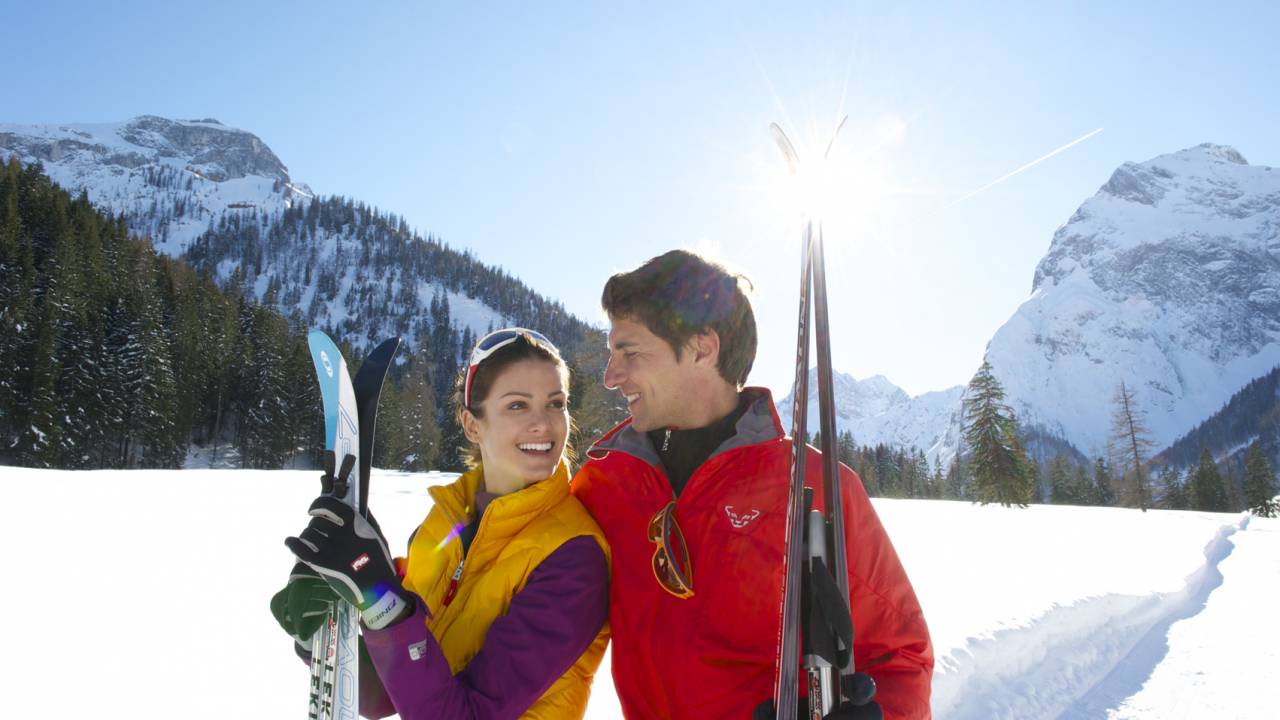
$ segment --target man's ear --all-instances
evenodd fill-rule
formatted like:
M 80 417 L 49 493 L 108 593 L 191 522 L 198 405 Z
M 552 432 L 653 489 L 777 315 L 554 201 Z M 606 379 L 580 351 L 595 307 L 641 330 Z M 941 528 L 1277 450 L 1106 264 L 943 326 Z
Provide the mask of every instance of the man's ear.
M 480 442 L 479 421 L 469 410 L 464 408 L 462 412 L 462 424 L 465 436 L 470 442 L 478 444 Z
M 690 340 L 690 348 L 694 354 L 695 364 L 707 364 L 714 369 L 718 367 L 720 348 L 720 339 L 717 332 L 709 328 L 694 335 Z

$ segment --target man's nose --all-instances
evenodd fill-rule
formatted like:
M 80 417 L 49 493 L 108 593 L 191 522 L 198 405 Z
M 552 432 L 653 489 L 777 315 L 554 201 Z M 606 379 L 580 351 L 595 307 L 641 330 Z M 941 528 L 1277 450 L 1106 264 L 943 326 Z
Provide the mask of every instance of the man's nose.
M 615 358 L 611 355 L 606 365 L 604 374 L 603 383 L 606 389 L 614 389 L 620 386 L 624 375 L 615 362 Z

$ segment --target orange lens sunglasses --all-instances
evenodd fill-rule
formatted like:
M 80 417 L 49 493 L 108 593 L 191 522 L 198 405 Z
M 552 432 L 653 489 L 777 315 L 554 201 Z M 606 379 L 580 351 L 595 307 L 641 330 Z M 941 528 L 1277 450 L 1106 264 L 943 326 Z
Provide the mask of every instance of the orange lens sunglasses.
M 653 515 L 648 526 L 648 539 L 656 545 L 652 559 L 652 569 L 655 577 L 662 588 L 675 597 L 685 599 L 693 596 L 691 563 L 687 547 L 683 535 L 674 518 L 675 502 L 674 500 Z

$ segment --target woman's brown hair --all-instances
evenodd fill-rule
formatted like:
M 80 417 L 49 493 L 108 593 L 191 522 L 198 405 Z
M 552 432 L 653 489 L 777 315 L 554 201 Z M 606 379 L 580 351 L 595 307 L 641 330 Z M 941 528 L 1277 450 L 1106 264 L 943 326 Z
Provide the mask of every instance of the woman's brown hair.
M 539 340 L 530 334 L 522 332 L 510 344 L 500 348 L 480 362 L 471 383 L 471 406 L 467 406 L 464 399 L 466 381 L 469 367 L 463 366 L 455 378 L 452 396 L 455 420 L 459 427 L 463 427 L 463 412 L 469 412 L 478 419 L 483 419 L 483 411 L 480 406 L 488 396 L 494 383 L 508 367 L 524 360 L 539 360 L 553 364 L 559 373 L 566 391 L 566 407 L 568 402 L 569 368 L 555 347 Z M 479 445 L 469 441 L 460 451 L 461 458 L 469 469 L 474 469 L 482 463 Z M 568 422 L 564 454 L 571 464 L 576 460 L 576 453 L 570 445 L 568 440 L 576 429 L 571 415 Z

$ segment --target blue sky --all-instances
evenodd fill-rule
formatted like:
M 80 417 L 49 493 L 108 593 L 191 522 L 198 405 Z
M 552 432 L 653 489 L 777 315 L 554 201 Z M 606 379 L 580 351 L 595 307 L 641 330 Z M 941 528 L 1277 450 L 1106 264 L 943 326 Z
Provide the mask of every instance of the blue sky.
M 217 119 L 261 136 L 299 180 L 321 193 L 351 196 L 405 216 L 410 223 L 509 271 L 597 323 L 599 290 L 608 276 L 673 247 L 694 247 L 752 276 L 762 344 L 752 381 L 786 394 L 792 372 L 800 226 L 796 208 L 782 201 L 785 171 L 766 128 L 778 120 L 802 148 L 823 143 L 842 110 L 850 116 L 837 147 L 851 199 L 827 227 L 835 368 L 862 377 L 882 373 L 913 395 L 966 382 L 980 363 L 986 342 L 1029 295 L 1034 269 L 1058 226 L 1125 161 L 1140 161 L 1208 141 L 1233 146 L 1254 164 L 1280 166 L 1278 4 L 1254 3 L 1010 3 L 682 3 L 610 4 L 494 3 L 483 9 L 431 3 L 228 3 L 7 3 L 0 61 L 8 71 L 0 99 L 0 123 L 113 122 L 142 114 Z M 1101 127 L 1104 131 L 974 197 L 955 202 L 974 190 Z

